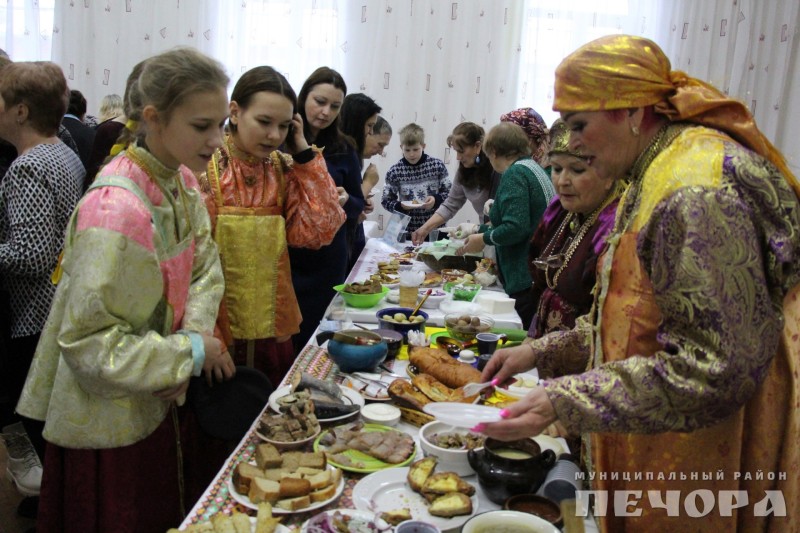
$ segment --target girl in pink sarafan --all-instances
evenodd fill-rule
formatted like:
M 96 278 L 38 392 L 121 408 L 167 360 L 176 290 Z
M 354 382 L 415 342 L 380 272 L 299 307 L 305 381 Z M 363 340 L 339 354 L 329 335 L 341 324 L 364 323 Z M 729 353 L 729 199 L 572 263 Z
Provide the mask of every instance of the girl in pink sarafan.
M 226 88 L 228 79 L 219 63 L 192 49 L 176 49 L 148 59 L 129 95 L 136 138 L 102 170 L 76 208 L 66 233 L 61 275 L 51 311 L 40 340 L 18 409 L 21 414 L 45 422 L 43 435 L 47 442 L 37 527 L 40 531 L 89 532 L 162 532 L 181 520 L 185 506 L 194 495 L 190 488 L 210 481 L 192 457 L 196 448 L 213 455 L 187 406 L 181 408 L 192 375 L 221 381 L 234 376 L 234 364 L 229 354 L 212 334 L 223 289 L 223 277 L 216 246 L 211 238 L 209 218 L 192 171 L 203 171 L 215 150 L 222 145 L 221 127 L 228 113 Z M 206 463 L 217 466 L 223 459 L 206 455 Z

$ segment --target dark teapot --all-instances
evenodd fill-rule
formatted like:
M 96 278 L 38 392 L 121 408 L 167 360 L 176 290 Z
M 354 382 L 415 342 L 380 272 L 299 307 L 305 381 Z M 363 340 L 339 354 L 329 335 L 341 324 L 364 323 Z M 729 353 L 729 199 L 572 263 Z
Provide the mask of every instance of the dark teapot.
M 502 505 L 508 498 L 517 494 L 535 493 L 543 482 L 548 471 L 555 464 L 556 454 L 551 450 L 541 451 L 540 445 L 531 439 L 523 439 L 509 442 L 487 438 L 483 448 L 469 450 L 467 454 L 469 464 L 477 473 L 480 486 L 486 495 L 492 502 Z

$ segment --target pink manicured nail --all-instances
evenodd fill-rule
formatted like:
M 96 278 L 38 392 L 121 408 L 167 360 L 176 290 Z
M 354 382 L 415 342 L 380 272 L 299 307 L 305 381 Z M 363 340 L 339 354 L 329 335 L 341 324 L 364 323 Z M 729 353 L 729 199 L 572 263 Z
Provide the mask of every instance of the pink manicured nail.
M 502 409 L 500 412 L 500 417 L 504 419 L 510 416 L 510 413 L 508 409 Z
M 479 423 L 469 430 L 476 433 L 481 433 L 483 432 L 485 428 L 485 424 L 483 423 Z
M 497 386 L 499 382 L 497 378 L 493 378 L 491 381 L 491 383 L 493 386 Z

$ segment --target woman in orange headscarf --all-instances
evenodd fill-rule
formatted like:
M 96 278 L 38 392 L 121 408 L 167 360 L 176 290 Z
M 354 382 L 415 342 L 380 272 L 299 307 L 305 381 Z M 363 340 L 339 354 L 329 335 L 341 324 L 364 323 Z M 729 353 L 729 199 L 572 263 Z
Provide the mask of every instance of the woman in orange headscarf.
M 549 380 L 503 412 L 505 420 L 477 428 L 496 438 L 509 439 L 535 435 L 556 419 L 574 433 L 590 434 L 588 460 L 594 490 L 608 491 L 608 508 L 595 508 L 603 531 L 799 531 L 800 516 L 800 386 L 800 303 L 797 298 L 800 279 L 800 207 L 797 182 L 779 153 L 757 128 L 747 108 L 707 84 L 670 69 L 669 60 L 651 40 L 618 34 L 593 41 L 567 57 L 556 70 L 555 105 L 572 132 L 570 144 L 603 176 L 628 176 L 631 184 L 622 198 L 604 256 L 600 256 L 594 308 L 572 331 L 548 335 L 530 345 L 530 353 L 491 360 L 482 377 L 504 379 L 536 365 L 562 377 Z M 677 492 L 678 500 L 670 504 L 667 491 Z

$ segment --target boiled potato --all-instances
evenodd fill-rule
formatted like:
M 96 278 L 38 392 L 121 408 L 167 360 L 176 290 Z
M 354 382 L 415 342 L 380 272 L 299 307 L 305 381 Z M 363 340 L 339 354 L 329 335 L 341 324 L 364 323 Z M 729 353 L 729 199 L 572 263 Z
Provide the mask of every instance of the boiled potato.
M 393 319 L 396 321 L 400 322 L 407 321 L 407 317 L 402 313 L 397 313 L 393 315 Z

